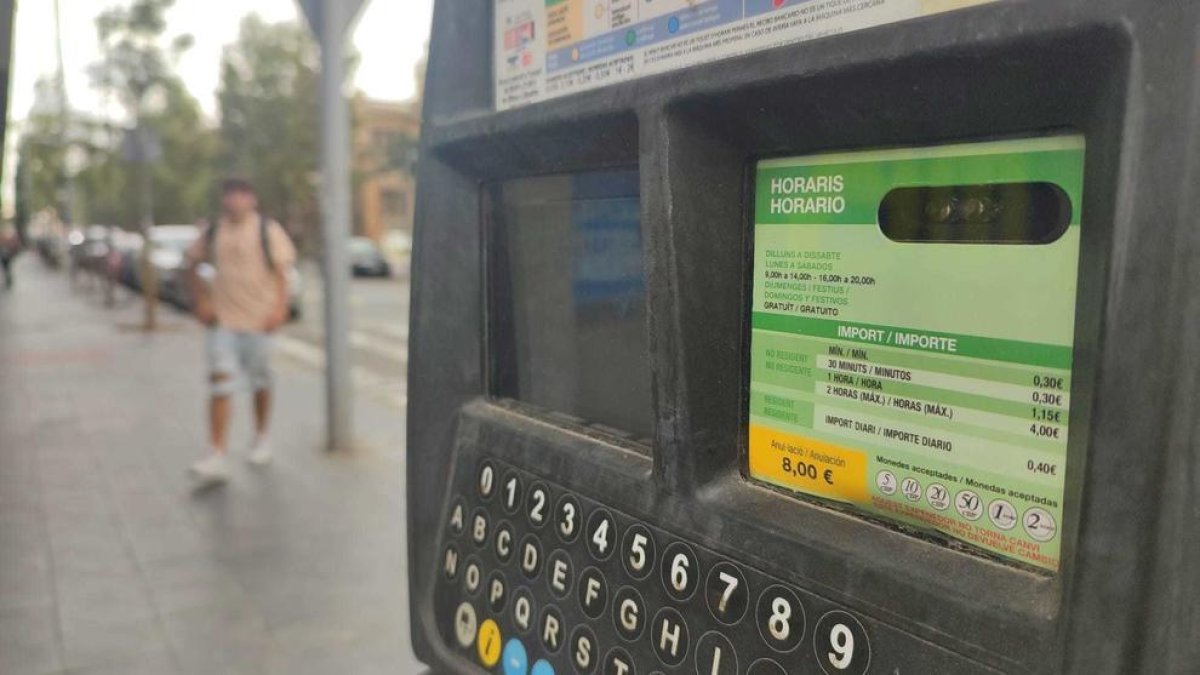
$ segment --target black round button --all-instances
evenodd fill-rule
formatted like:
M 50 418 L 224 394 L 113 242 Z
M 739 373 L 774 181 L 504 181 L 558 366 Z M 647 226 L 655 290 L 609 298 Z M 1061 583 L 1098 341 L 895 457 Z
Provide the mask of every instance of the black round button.
M 673 608 L 667 607 L 659 610 L 654 619 L 652 626 L 651 640 L 655 653 L 663 663 L 669 666 L 678 666 L 687 658 L 689 643 L 688 628 L 681 614 Z
M 454 581 L 458 574 L 460 554 L 456 546 L 450 543 L 446 548 L 443 560 L 443 571 L 447 580 Z
M 745 576 L 737 566 L 727 561 L 723 561 L 714 566 L 708 574 L 705 590 L 705 599 L 710 611 L 715 619 L 724 625 L 731 626 L 741 621 L 748 607 L 750 595 Z
M 858 619 L 845 611 L 833 610 L 822 616 L 815 626 L 813 640 L 816 659 L 822 670 L 828 675 L 864 675 L 867 671 L 871 657 L 871 650 L 866 630 Z
M 549 503 L 550 499 L 548 490 L 544 484 L 540 483 L 534 483 L 530 489 L 526 501 L 526 511 L 527 517 L 531 525 L 535 528 L 541 528 L 547 521 L 551 507 Z
M 622 559 L 626 572 L 635 579 L 642 580 L 648 577 L 653 569 L 656 558 L 656 544 L 652 534 L 648 528 L 640 524 L 634 524 L 627 530 L 623 540 L 622 553 Z
M 536 579 L 542 567 L 543 559 L 543 553 L 540 540 L 534 534 L 527 534 L 522 540 L 520 550 L 520 558 L 519 565 L 524 575 L 531 580 Z
M 632 658 L 627 651 L 619 647 L 613 647 L 606 655 L 604 659 L 602 671 L 603 675 L 637 675 L 636 665 Z
M 467 559 L 464 569 L 463 576 L 463 586 L 465 593 L 471 596 L 476 596 L 482 585 L 482 569 L 477 558 L 472 557 Z
M 612 554 L 618 540 L 617 526 L 611 514 L 605 509 L 599 508 L 593 511 L 589 519 L 586 536 L 588 537 L 587 544 L 589 551 L 596 560 L 601 561 L 607 560 Z
M 682 602 L 691 598 L 697 588 L 700 572 L 697 558 L 691 547 L 682 542 L 674 542 L 666 547 L 661 562 L 661 576 L 662 582 L 669 596 L 674 600 Z
M 502 483 L 502 502 L 505 511 L 510 514 L 515 514 L 520 508 L 522 501 L 522 492 L 523 488 L 522 481 L 519 475 L 511 470 L 506 473 Z
M 788 675 L 783 667 L 774 661 L 764 658 L 756 661 L 752 664 L 747 672 L 747 675 Z
M 589 567 L 580 574 L 577 590 L 577 595 L 580 606 L 585 615 L 592 619 L 599 619 L 606 607 L 608 592 L 608 584 L 602 573 L 594 567 Z
M 448 522 L 449 531 L 456 536 L 462 534 L 465 528 L 466 517 L 464 500 L 461 498 L 457 498 L 452 505 Z
M 798 597 L 792 590 L 780 585 L 773 585 L 765 590 L 759 597 L 756 610 L 756 622 L 761 636 L 768 646 L 781 653 L 792 652 L 799 644 L 803 637 L 805 626 L 805 618 L 804 609 Z
M 697 644 L 695 658 L 697 675 L 738 675 L 738 658 L 733 645 L 729 639 L 719 633 L 710 631 L 700 638 Z
M 585 625 L 580 625 L 572 633 L 570 641 L 571 661 L 577 674 L 588 675 L 594 672 L 600 659 L 598 643 L 594 632 Z
M 564 494 L 559 500 L 556 508 L 555 529 L 560 539 L 565 543 L 571 543 L 577 538 L 582 525 L 582 512 L 578 500 L 569 494 Z
M 614 596 L 612 609 L 614 625 L 620 637 L 629 642 L 635 642 L 640 638 L 644 631 L 647 620 L 645 604 L 640 594 L 633 587 L 625 586 L 617 590 Z
M 513 592 L 512 613 L 513 622 L 520 634 L 527 634 L 533 626 L 536 615 L 536 606 L 532 594 L 529 589 L 522 587 Z
M 476 547 L 481 547 L 485 545 L 487 539 L 489 524 L 487 513 L 482 508 L 478 508 L 473 512 L 471 522 L 471 538 Z
M 497 525 L 494 540 L 494 550 L 497 560 L 504 565 L 511 561 L 514 552 L 516 548 L 512 526 L 507 521 L 502 521 Z
M 566 629 L 561 612 L 553 605 L 547 605 L 542 611 L 539 623 L 539 638 L 543 647 L 550 653 L 558 653 L 566 639 L 565 633 Z
M 497 477 L 495 467 L 492 462 L 488 460 L 481 461 L 478 477 L 478 495 L 485 501 L 489 501 L 495 492 Z
M 504 610 L 508 597 L 508 590 L 506 580 L 501 572 L 495 571 L 489 575 L 488 581 L 485 587 L 485 596 L 489 606 L 493 613 L 498 615 Z
M 547 566 L 546 581 L 550 591 L 557 598 L 565 598 L 570 592 L 574 579 L 574 566 L 569 556 L 564 550 L 555 550 L 549 556 Z

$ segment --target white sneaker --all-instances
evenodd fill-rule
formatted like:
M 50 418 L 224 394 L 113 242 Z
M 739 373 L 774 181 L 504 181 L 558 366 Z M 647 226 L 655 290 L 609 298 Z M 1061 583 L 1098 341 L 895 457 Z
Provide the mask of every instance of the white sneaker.
M 269 439 L 259 437 L 255 443 L 248 456 L 246 461 L 253 466 L 265 466 L 271 463 L 273 459 L 273 452 Z
M 224 454 L 214 452 L 207 457 L 192 464 L 189 469 L 189 473 L 198 486 L 208 486 L 227 482 L 230 476 L 230 470 L 229 463 Z

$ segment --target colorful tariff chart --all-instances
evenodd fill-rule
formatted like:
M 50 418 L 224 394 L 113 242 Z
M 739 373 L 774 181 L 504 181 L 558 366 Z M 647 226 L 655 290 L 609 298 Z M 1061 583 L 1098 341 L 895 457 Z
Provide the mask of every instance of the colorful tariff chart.
M 838 33 L 862 29 L 996 1 L 992 0 L 495 0 L 495 107 L 503 110 L 619 82 L 736 55 Z
M 1003 556 L 1048 570 L 1058 570 L 1062 540 L 1084 155 L 1082 136 L 1060 136 L 973 144 L 760 161 L 756 177 L 749 450 L 749 476 L 792 491 L 848 503 L 878 516 L 937 531 Z

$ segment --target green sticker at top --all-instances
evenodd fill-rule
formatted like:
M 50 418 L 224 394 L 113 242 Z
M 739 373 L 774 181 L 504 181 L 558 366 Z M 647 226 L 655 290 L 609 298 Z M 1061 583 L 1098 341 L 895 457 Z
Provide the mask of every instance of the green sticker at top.
M 941 533 L 1022 563 L 1057 571 L 1060 560 L 1084 163 L 1084 137 L 1073 135 L 958 145 L 821 155 L 759 162 L 756 175 L 749 457 L 750 476 L 796 492 L 846 502 L 874 514 Z

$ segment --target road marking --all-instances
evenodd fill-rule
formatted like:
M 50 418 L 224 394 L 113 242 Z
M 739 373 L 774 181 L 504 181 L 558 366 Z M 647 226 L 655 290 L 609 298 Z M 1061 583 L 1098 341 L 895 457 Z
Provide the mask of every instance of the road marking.
M 357 330 L 350 333 L 350 342 L 353 346 L 403 364 L 407 364 L 407 341 L 381 339 Z
M 390 337 L 405 341 L 406 344 L 409 337 L 409 329 L 407 324 L 384 324 L 386 325 L 372 326 L 370 330 L 373 332 L 377 332 Z
M 387 404 L 400 409 L 405 409 L 407 405 L 407 382 L 405 378 L 390 378 L 382 376 L 361 367 L 354 367 L 351 374 L 356 387 L 367 391 Z M 326 360 L 324 350 L 304 341 L 286 336 L 277 336 L 276 341 L 276 348 L 286 358 L 315 370 L 324 369 Z

